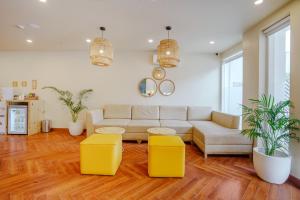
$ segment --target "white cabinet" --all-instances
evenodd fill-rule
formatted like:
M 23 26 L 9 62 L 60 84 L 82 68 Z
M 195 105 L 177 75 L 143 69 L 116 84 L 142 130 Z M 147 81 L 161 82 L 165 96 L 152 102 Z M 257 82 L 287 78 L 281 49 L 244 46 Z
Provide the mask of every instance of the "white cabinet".
M 6 132 L 6 102 L 0 102 L 0 134 L 5 134 Z

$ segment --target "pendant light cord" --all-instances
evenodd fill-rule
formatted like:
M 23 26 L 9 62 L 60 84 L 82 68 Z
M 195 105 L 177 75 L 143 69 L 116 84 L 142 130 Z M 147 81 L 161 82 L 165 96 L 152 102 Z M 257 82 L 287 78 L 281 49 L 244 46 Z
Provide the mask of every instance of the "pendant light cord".
M 101 33 L 101 37 L 103 41 L 104 37 L 103 39 L 104 32 L 106 30 L 105 27 L 100 27 Z
M 168 30 L 168 50 L 169 48 L 169 42 L 170 44 L 169 34 L 170 30 Z

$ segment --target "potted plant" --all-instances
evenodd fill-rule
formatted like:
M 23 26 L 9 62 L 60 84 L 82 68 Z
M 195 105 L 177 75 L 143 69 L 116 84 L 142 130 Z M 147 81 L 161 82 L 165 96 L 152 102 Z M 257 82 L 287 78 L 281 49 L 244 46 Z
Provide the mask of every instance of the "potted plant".
M 83 122 L 79 120 L 78 121 L 79 114 L 82 110 L 86 109 L 86 105 L 85 107 L 82 102 L 85 97 L 94 90 L 90 89 L 85 89 L 80 91 L 77 98 L 77 102 L 73 99 L 73 95 L 70 91 L 66 90 L 66 91 L 58 89 L 55 87 L 49 86 L 42 88 L 45 89 L 50 89 L 56 92 L 59 96 L 59 100 L 63 102 L 64 105 L 66 105 L 70 112 L 72 119 L 72 120 L 69 124 L 69 131 L 71 135 L 75 136 L 80 135 L 83 131 L 84 127 L 83 126 Z
M 290 140 L 294 139 L 299 141 L 299 137 L 296 136 L 295 131 L 299 130 L 300 120 L 291 117 L 289 113 L 292 107 L 292 102 L 288 100 L 276 103 L 273 96 L 262 95 L 258 100 L 254 99 L 249 99 L 252 107 L 243 106 L 243 120 L 248 124 L 248 128 L 242 130 L 242 134 L 247 136 L 253 140 L 257 140 L 262 142 L 262 147 L 257 147 L 253 148 L 253 159 L 254 167 L 259 177 L 268 182 L 277 184 L 281 184 L 285 182 L 290 174 L 291 164 L 291 157 L 288 153 L 288 145 Z

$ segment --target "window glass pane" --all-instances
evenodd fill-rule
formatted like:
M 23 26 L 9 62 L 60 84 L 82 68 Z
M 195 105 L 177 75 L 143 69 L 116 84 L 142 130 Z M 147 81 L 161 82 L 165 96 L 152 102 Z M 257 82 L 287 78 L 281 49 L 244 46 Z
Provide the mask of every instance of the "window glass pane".
M 276 102 L 288 100 L 290 99 L 290 26 L 288 26 L 268 36 L 268 57 L 269 55 L 268 62 L 268 93 L 274 96 Z M 288 149 L 288 145 L 284 148 Z
M 268 81 L 268 92 L 274 96 L 277 102 L 286 100 L 290 99 L 290 26 L 288 26 L 272 34 L 268 38 L 268 45 L 269 63 L 268 72 L 269 70 Z
M 222 111 L 228 113 L 232 114 L 241 115 L 242 114 L 241 103 L 242 105 L 243 81 L 243 60 L 242 56 L 224 64 L 223 65 L 223 76 L 222 74 L 223 79 L 222 104 Z

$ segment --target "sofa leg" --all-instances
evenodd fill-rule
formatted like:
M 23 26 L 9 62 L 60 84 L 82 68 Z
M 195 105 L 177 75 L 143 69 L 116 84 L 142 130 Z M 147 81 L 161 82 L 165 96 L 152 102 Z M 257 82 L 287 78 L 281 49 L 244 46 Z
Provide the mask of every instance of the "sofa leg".
M 251 152 L 249 155 L 250 160 L 254 159 L 253 158 L 253 154 Z
M 142 143 L 142 140 L 137 140 L 137 143 L 140 144 Z

